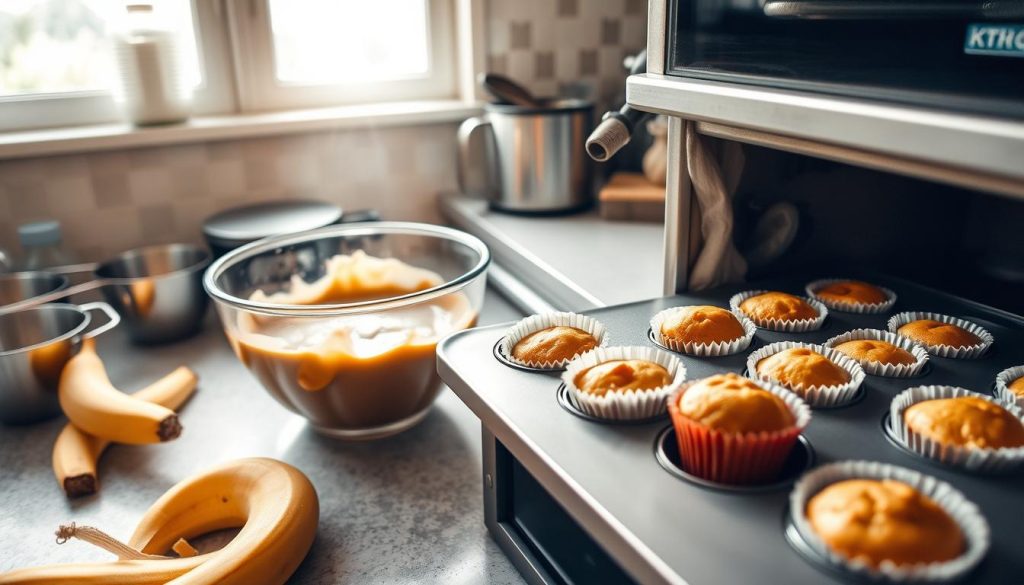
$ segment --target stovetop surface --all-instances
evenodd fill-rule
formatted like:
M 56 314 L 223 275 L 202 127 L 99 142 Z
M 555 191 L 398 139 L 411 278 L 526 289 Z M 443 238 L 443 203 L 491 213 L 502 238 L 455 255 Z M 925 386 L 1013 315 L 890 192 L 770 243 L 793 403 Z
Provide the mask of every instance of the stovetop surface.
M 669 425 L 669 418 L 643 425 L 601 424 L 571 415 L 557 402 L 558 375 L 524 372 L 501 364 L 491 351 L 507 327 L 499 325 L 457 333 L 438 346 L 438 366 L 443 378 L 490 430 L 595 539 L 640 582 L 816 584 L 849 580 L 811 565 L 788 545 L 782 533 L 789 487 L 771 493 L 732 493 L 711 490 L 680 479 L 660 466 L 655 456 L 657 436 Z M 831 311 L 823 329 L 806 333 L 782 333 L 759 329 L 749 349 L 731 357 L 703 358 L 681 355 L 689 380 L 723 372 L 743 373 L 748 354 L 769 343 L 785 340 L 819 343 L 851 329 L 866 327 L 885 330 L 890 315 L 907 310 L 933 311 L 969 319 L 987 328 L 997 341 L 979 360 L 956 360 L 933 357 L 923 376 L 906 379 L 866 376 L 866 397 L 850 407 L 815 411 L 805 434 L 814 448 L 817 465 L 837 460 L 870 459 L 908 467 L 952 483 L 980 507 L 993 532 L 993 543 L 985 560 L 967 579 L 975 584 L 1024 582 L 1024 532 L 1020 526 L 1024 476 L 979 476 L 942 467 L 896 449 L 884 436 L 881 423 L 892 397 L 907 387 L 929 384 L 950 384 L 989 394 L 998 371 L 1024 362 L 1024 319 L 901 280 L 876 276 L 868 280 L 895 290 L 899 298 L 890 313 L 861 315 Z M 805 280 L 790 279 L 739 285 L 589 311 L 607 326 L 611 345 L 649 345 L 649 317 L 666 308 L 692 304 L 712 304 L 728 308 L 728 297 L 739 291 L 764 288 L 804 295 Z

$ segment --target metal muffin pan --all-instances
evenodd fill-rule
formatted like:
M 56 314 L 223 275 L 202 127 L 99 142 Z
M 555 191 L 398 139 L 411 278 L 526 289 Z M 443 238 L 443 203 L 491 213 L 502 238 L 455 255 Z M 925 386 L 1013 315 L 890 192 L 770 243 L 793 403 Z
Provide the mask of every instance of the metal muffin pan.
M 769 574 L 772 582 L 797 584 L 856 583 L 858 578 L 797 553 L 784 537 L 784 518 L 789 490 L 761 491 L 723 491 L 683 480 L 658 461 L 659 442 L 666 430 L 665 419 L 638 425 L 599 424 L 571 414 L 557 401 L 559 381 L 555 376 L 511 370 L 490 353 L 507 326 L 496 326 L 457 333 L 438 345 L 438 368 L 443 378 L 498 439 L 624 570 L 643 583 L 762 583 Z M 946 383 L 990 394 L 996 374 L 1007 367 L 1024 363 L 1024 318 L 901 280 L 875 275 L 862 278 L 894 290 L 899 298 L 891 311 L 870 316 L 832 311 L 821 330 L 802 334 L 758 330 L 749 349 L 731 356 L 700 358 L 677 353 L 686 366 L 688 380 L 725 372 L 743 373 L 748 353 L 774 341 L 791 340 L 820 343 L 842 332 L 864 327 L 885 330 L 890 315 L 905 310 L 932 311 L 961 317 L 983 324 L 995 337 L 994 347 L 976 360 L 955 360 L 931 356 L 927 372 L 914 378 L 865 377 L 863 399 L 847 408 L 814 411 L 804 435 L 813 446 L 815 466 L 838 460 L 869 459 L 904 466 L 952 483 L 980 507 L 992 530 L 992 545 L 986 558 L 966 579 L 973 584 L 1024 583 L 1024 533 L 1015 512 L 1024 502 L 1024 475 L 980 476 L 935 464 L 891 445 L 879 424 L 895 395 L 909 386 Z M 653 345 L 648 333 L 650 316 L 669 307 L 706 303 L 726 308 L 732 294 L 756 288 L 802 294 L 804 285 L 817 277 L 742 284 L 585 312 L 604 322 L 616 345 Z

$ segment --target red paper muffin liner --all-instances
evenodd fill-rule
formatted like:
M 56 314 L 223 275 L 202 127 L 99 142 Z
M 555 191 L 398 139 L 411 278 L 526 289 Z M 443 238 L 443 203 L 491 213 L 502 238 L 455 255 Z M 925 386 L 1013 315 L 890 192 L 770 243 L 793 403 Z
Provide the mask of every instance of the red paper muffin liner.
M 803 428 L 799 423 L 799 416 L 795 413 L 798 422 L 793 428 L 781 431 L 742 434 L 726 433 L 714 430 L 682 414 L 678 407 L 679 398 L 689 385 L 672 395 L 668 404 L 671 419 L 675 429 L 682 468 L 688 473 L 714 482 L 739 485 L 769 482 L 777 477 Z

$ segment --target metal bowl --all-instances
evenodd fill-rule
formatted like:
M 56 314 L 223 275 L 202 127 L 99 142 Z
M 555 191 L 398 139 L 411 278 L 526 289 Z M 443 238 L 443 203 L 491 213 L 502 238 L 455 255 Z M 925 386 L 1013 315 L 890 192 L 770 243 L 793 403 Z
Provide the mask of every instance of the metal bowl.
M 49 293 L 62 290 L 68 287 L 69 283 L 68 278 L 62 275 L 48 272 L 34 271 L 26 271 L 0 275 L 0 307 L 23 301 Z
M 207 291 L 213 298 L 229 341 L 239 358 L 279 403 L 308 419 L 319 432 L 343 439 L 371 439 L 394 434 L 414 425 L 425 417 L 442 386 L 436 371 L 435 343 L 441 334 L 472 326 L 483 302 L 486 270 L 491 257 L 484 243 L 472 236 L 449 228 L 421 223 L 370 222 L 333 226 L 301 234 L 268 238 L 229 252 L 210 267 L 203 280 Z M 311 305 L 287 304 L 269 299 L 253 300 L 254 292 L 269 294 L 290 290 L 297 278 L 309 283 L 325 275 L 327 260 L 339 254 L 351 255 L 358 250 L 376 258 L 397 259 L 413 267 L 429 270 L 441 278 L 442 284 L 416 292 L 345 303 Z M 427 332 L 414 338 L 412 331 L 423 322 Z
M 203 247 L 187 244 L 168 244 L 151 246 L 128 251 L 98 265 L 94 274 L 103 284 L 102 290 L 107 301 L 118 311 L 131 338 L 138 343 L 157 343 L 178 340 L 200 331 L 208 303 L 208 297 L 203 291 L 202 276 L 211 259 L 210 253 Z

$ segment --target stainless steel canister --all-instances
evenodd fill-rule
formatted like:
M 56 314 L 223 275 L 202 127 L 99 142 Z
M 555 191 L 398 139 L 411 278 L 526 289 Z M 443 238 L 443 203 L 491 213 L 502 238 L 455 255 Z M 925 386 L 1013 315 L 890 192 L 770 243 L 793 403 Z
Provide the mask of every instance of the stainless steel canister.
M 542 107 L 532 108 L 501 104 L 487 104 L 484 115 L 466 120 L 459 129 L 459 180 L 463 193 L 486 197 L 492 207 L 505 211 L 528 213 L 563 212 L 585 208 L 592 204 L 594 198 L 591 162 L 585 150 L 585 141 L 592 125 L 593 105 L 583 100 L 566 99 L 545 101 Z M 480 186 L 470 186 L 469 175 L 474 161 L 480 158 L 486 159 L 485 179 Z

